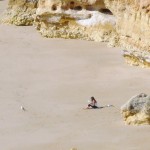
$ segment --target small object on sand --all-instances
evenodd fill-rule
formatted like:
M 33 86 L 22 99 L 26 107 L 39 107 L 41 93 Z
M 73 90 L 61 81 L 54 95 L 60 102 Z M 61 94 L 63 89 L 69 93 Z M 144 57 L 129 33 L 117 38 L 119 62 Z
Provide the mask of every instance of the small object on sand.
M 90 102 L 92 101 L 88 100 L 88 104 L 92 103 Z
M 26 111 L 26 110 L 22 105 L 21 108 L 20 106 L 21 110 Z
M 108 104 L 107 107 L 113 107 L 113 105 Z

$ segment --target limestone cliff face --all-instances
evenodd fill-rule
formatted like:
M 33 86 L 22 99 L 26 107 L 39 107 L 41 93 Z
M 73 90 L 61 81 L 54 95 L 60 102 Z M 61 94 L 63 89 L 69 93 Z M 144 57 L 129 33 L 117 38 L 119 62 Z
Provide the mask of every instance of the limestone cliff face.
M 116 25 L 116 32 L 118 33 L 119 37 L 119 46 L 123 48 L 124 49 L 123 54 L 129 64 L 136 65 L 146 66 L 150 66 L 150 0 L 105 0 L 105 3 L 107 7 L 111 10 L 116 17 L 117 20 Z
M 115 18 L 111 13 L 110 11 L 106 9 L 104 2 L 101 0 L 62 0 L 39 0 L 39 4 L 38 8 L 36 12 L 36 16 L 35 23 L 39 31 L 43 36 L 47 37 L 56 38 L 54 37 L 69 38 L 73 38 L 90 40 L 99 41 L 109 41 L 110 38 L 114 35 L 115 31 Z
M 34 13 L 35 14 L 37 6 L 38 0 L 9 0 L 8 8 L 5 13 L 3 19 L 2 17 L 2 22 L 7 23 L 18 25 L 32 25 L 34 20 L 33 17 Z
M 146 95 L 148 94 L 140 93 L 142 94 L 139 94 L 131 98 L 127 103 L 123 105 L 121 109 L 123 117 L 126 123 L 126 124 L 137 125 L 144 125 L 142 124 L 150 125 L 150 96 Z
M 97 41 L 107 41 L 111 45 L 116 46 L 120 46 L 123 50 L 123 55 L 126 59 L 127 63 L 134 65 L 140 65 L 144 67 L 146 66 L 150 67 L 150 0 L 9 0 L 9 6 L 4 19 L 3 18 L 3 22 L 10 23 L 17 25 L 32 25 L 34 20 L 35 26 L 42 35 L 46 37 L 55 38 L 66 38 L 83 39 Z
M 150 66 L 150 0 L 62 0 L 39 0 L 39 6 L 36 12 L 36 21 L 37 28 L 43 36 L 50 37 L 75 38 L 85 39 L 89 40 L 100 41 L 109 41 L 109 44 L 115 46 L 120 46 L 123 50 L 123 55 L 126 59 L 127 63 L 133 65 Z

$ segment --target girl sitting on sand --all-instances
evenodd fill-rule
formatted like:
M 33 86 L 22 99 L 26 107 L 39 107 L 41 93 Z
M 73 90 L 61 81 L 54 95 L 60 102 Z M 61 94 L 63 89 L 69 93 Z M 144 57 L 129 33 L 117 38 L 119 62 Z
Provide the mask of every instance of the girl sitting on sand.
M 89 103 L 87 108 L 85 109 L 95 108 L 93 109 L 98 108 L 97 106 L 97 102 L 94 97 L 91 97 L 90 103 Z

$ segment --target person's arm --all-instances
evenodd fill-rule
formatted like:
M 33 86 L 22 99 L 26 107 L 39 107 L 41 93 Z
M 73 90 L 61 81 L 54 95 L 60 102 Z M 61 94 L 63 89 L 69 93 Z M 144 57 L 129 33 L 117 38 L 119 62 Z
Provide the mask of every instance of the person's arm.
M 98 101 L 94 100 L 93 101 L 94 106 L 98 103 L 96 102 Z

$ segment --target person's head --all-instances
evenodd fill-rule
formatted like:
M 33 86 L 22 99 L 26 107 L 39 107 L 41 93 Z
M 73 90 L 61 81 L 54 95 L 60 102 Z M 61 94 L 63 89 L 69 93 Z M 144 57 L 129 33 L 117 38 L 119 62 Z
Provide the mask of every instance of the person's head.
M 93 97 L 91 97 L 91 100 L 95 100 L 95 98 Z

